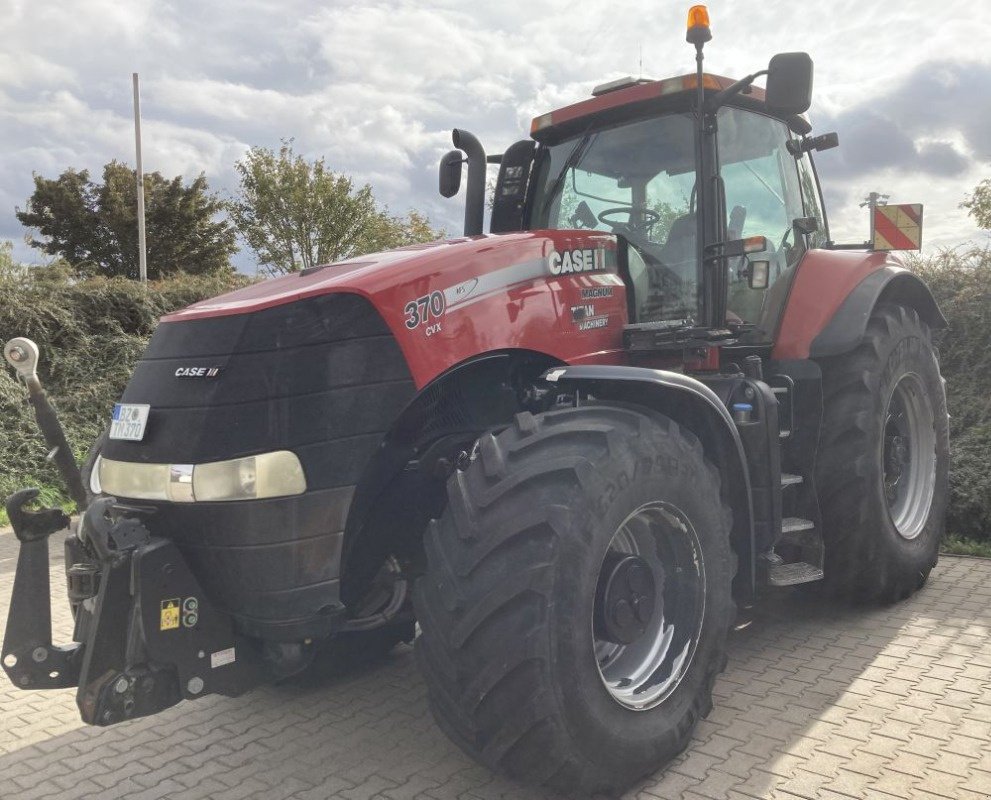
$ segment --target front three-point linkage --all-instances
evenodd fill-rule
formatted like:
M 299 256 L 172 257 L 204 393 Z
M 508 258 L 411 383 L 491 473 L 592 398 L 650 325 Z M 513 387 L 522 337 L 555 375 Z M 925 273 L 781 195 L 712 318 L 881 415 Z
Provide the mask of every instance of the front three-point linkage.
M 6 509 L 20 546 L 14 584 L 2 650 L 2 664 L 12 682 L 19 687 L 36 689 L 69 687 L 77 685 L 81 663 L 79 645 L 55 646 L 52 642 L 48 537 L 68 527 L 69 519 L 61 509 L 28 510 L 26 506 L 38 497 L 39 489 L 29 488 L 17 492 L 6 501 Z

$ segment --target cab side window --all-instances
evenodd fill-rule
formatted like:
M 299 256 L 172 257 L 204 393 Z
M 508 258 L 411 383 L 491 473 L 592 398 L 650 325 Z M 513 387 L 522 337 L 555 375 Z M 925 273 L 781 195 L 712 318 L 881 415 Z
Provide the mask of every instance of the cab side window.
M 751 323 L 757 327 L 753 335 L 760 341 L 768 341 L 773 337 L 792 272 L 806 250 L 803 237 L 796 238 L 793 226 L 794 219 L 806 216 L 797 165 L 786 146 L 791 134 L 784 123 L 757 113 L 724 106 L 718 114 L 718 141 L 722 180 L 725 188 L 728 239 L 761 235 L 767 238 L 767 251 L 751 254 L 750 260 L 766 260 L 770 262 L 769 287 L 765 290 L 749 289 L 744 258 L 729 264 L 728 321 Z
M 812 249 L 821 248 L 828 239 L 828 230 L 818 185 L 812 165 L 810 153 L 803 153 L 802 157 L 797 160 L 797 164 L 804 206 L 805 216 L 814 218 L 817 222 L 817 229 L 809 238 L 809 244 Z

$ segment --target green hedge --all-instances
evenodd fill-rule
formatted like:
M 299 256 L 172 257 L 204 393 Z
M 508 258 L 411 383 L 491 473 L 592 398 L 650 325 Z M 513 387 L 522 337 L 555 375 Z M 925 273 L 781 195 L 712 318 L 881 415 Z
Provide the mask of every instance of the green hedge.
M 955 535 L 976 540 L 991 541 L 991 248 L 971 248 L 945 251 L 933 257 L 912 259 L 911 266 L 928 284 L 949 323 L 949 329 L 937 335 L 942 369 L 947 385 L 951 440 L 950 502 L 947 527 Z
M 246 283 L 248 279 L 231 273 L 209 276 L 177 276 L 146 286 L 122 279 L 75 280 L 59 266 L 25 269 L 0 261 L 0 342 L 21 334 L 36 340 L 43 351 L 41 374 L 61 416 L 79 459 L 106 424 L 114 400 L 120 396 L 131 369 L 162 314 Z M 972 539 L 991 541 L 991 325 L 991 249 L 947 251 L 930 258 L 915 258 L 910 265 L 929 283 L 951 327 L 939 336 L 942 367 L 947 379 L 952 441 L 951 498 L 948 526 L 952 533 Z M 58 476 L 44 458 L 45 448 L 22 390 L 6 368 L 0 370 L 0 498 L 25 485 L 58 486 Z
M 248 283 L 246 278 L 232 272 L 201 276 L 178 275 L 145 286 L 122 278 L 75 280 L 69 271 L 60 266 L 24 268 L 0 261 L 0 344 L 15 336 L 26 336 L 38 343 L 42 354 L 39 372 L 49 395 L 57 409 L 77 457 L 82 459 L 94 439 L 106 425 L 113 402 L 120 396 L 132 368 L 162 314 Z M 26 485 L 59 486 L 58 474 L 45 457 L 46 447 L 37 427 L 23 387 L 4 364 L 0 374 L 0 499 Z M 48 490 L 46 499 L 57 499 L 56 491 Z

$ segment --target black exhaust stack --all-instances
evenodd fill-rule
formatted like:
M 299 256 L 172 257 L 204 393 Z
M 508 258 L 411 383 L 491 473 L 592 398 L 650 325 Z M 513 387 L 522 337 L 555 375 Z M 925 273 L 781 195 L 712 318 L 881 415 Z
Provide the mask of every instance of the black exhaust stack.
M 464 231 L 466 236 L 483 234 L 484 201 L 486 174 L 486 154 L 477 137 L 467 131 L 455 128 L 452 132 L 453 145 L 466 153 L 468 163 Z

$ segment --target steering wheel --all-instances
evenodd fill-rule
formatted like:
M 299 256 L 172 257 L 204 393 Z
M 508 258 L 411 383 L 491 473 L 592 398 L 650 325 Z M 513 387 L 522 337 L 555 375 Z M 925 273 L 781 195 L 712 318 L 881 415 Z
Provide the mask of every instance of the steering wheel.
M 610 221 L 610 218 L 619 214 L 625 214 L 627 217 L 626 226 L 634 230 L 634 228 L 631 223 L 633 216 L 637 213 L 636 209 L 631 206 L 625 207 L 615 207 L 604 210 L 597 215 L 599 221 L 605 224 L 612 225 L 618 224 Z M 654 210 L 644 208 L 640 212 L 643 218 L 642 222 L 636 229 L 644 230 L 650 228 L 660 220 L 660 214 Z

